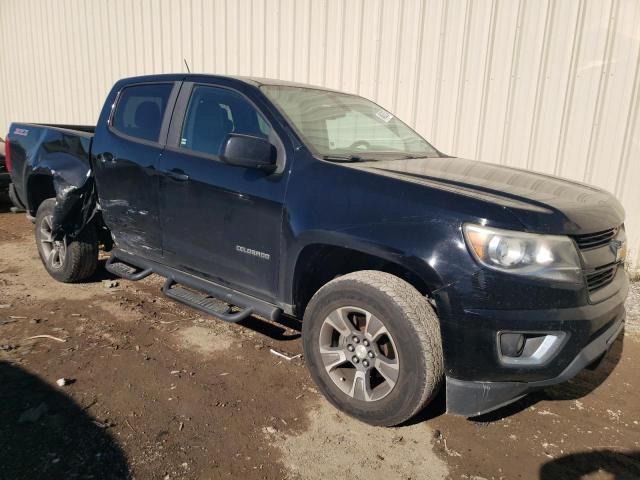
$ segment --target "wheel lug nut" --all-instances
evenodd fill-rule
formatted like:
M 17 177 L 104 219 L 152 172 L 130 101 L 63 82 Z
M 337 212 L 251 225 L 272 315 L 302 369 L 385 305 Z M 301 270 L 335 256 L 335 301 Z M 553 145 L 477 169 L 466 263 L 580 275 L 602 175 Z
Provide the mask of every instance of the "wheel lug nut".
M 374 353 L 372 351 L 368 351 L 368 355 L 370 358 L 374 358 Z
M 357 337 L 355 336 L 354 335 L 352 339 L 354 343 L 359 343 L 360 341 L 361 340 Z
M 363 345 L 368 347 L 369 345 L 369 341 L 365 339 L 364 341 L 363 339 Z
M 347 344 L 347 349 L 349 352 L 353 352 L 355 349 L 353 345 L 349 344 L 348 346 Z
M 359 358 L 357 356 L 353 356 L 352 358 L 352 362 L 355 364 L 359 363 Z
M 369 367 L 369 362 L 367 360 L 363 360 L 363 366 L 365 367 Z

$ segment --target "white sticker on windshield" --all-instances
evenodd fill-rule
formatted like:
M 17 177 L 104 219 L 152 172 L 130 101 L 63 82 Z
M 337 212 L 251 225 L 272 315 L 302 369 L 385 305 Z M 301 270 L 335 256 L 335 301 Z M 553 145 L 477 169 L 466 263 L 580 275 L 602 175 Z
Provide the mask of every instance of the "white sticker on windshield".
M 393 115 L 388 112 L 384 110 L 379 110 L 375 115 L 386 123 L 388 123 L 393 117 Z

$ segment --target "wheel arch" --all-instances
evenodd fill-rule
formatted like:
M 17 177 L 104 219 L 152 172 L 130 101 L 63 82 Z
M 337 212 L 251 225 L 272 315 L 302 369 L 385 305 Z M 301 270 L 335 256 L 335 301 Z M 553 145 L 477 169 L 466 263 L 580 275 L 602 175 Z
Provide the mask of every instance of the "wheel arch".
M 394 275 L 406 281 L 410 284 L 424 296 L 430 297 L 433 291 L 442 286 L 442 281 L 436 271 L 420 258 L 402 255 L 397 252 L 382 249 L 375 245 L 361 244 L 346 247 L 344 243 L 314 242 L 304 246 L 297 255 L 291 278 L 291 300 L 294 312 L 297 316 L 301 316 L 313 295 L 324 285 L 336 277 L 363 270 L 377 270 Z
M 40 205 L 47 199 L 56 197 L 56 193 L 52 176 L 47 174 L 37 173 L 29 176 L 27 182 L 27 198 L 26 202 L 27 211 L 33 216 L 35 216 Z

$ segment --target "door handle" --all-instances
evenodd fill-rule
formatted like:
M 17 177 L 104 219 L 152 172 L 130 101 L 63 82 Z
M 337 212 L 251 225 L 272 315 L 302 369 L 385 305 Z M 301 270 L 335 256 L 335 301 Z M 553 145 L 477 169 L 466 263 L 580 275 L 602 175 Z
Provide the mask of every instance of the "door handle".
M 181 170 L 179 169 L 173 169 L 166 172 L 167 176 L 168 176 L 173 179 L 179 181 L 185 181 L 189 180 L 190 177 Z

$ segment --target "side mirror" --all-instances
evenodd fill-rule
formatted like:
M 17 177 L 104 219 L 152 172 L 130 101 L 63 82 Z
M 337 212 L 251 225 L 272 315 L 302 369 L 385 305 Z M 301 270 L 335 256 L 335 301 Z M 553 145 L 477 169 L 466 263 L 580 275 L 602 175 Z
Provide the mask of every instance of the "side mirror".
M 236 134 L 229 134 L 226 139 L 223 146 L 221 158 L 225 163 L 236 166 L 258 169 L 269 172 L 273 172 L 276 168 L 277 150 L 267 139 L 253 136 Z

